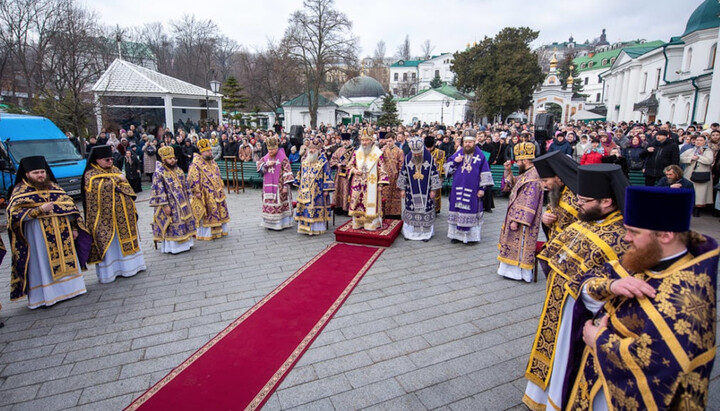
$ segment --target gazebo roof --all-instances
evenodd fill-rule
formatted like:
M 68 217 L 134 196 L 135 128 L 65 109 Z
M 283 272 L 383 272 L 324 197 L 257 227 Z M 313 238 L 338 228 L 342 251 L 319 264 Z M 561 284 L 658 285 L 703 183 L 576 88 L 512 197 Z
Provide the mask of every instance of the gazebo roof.
M 222 95 L 192 84 L 117 58 L 108 68 L 93 86 L 92 91 L 99 93 L 118 94 L 127 95 L 140 94 L 145 95 L 149 94 L 164 95 L 168 94 L 201 97 L 221 97 Z

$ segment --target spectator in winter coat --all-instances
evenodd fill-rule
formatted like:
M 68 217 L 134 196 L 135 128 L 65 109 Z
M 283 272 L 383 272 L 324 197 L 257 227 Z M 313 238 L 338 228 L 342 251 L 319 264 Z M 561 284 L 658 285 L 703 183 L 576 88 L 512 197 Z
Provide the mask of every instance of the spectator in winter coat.
M 677 144 L 669 138 L 669 132 L 665 130 L 659 130 L 656 135 L 654 142 L 648 145 L 641 155 L 645 160 L 645 167 L 643 173 L 645 177 L 645 186 L 654 186 L 663 175 L 663 169 L 669 165 L 679 165 L 680 161 L 679 156 L 679 149 Z
M 572 156 L 572 148 L 570 144 L 566 141 L 565 137 L 565 133 L 560 133 L 555 137 L 553 142 L 549 146 L 548 152 L 559 151 L 566 155 Z
M 581 165 L 592 164 L 598 164 L 602 163 L 602 159 L 604 156 L 604 149 L 600 145 L 600 139 L 594 138 L 591 142 L 591 146 L 583 155 L 580 163 Z
M 637 136 L 634 136 L 631 141 L 628 147 L 624 151 L 624 157 L 626 158 L 628 167 L 629 170 L 638 171 L 643 169 L 645 162 L 641 155 L 643 153 L 644 149 L 641 139 Z

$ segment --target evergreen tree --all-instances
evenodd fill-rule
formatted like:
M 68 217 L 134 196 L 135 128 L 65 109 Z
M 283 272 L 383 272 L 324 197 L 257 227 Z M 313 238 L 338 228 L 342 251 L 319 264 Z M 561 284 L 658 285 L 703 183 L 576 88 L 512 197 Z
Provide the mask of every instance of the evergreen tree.
M 438 88 L 442 87 L 443 84 L 439 75 L 435 74 L 437 75 L 431 80 L 430 85 L 431 88 Z
M 383 99 L 382 108 L 381 106 L 382 113 L 378 120 L 378 125 L 382 127 L 389 127 L 398 125 L 400 122 L 397 116 L 397 104 L 393 101 L 393 97 L 392 93 L 388 93 Z
M 584 87 L 582 78 L 579 77 L 578 67 L 573 62 L 576 56 L 576 53 L 567 53 L 562 61 L 559 62 L 558 67 L 558 76 L 563 90 L 567 90 L 567 81 L 570 74 L 572 74 L 573 80 L 572 89 L 573 93 L 573 97 L 588 97 L 582 93 Z
M 242 94 L 243 88 L 238 83 L 234 76 L 229 76 L 225 83 L 222 90 L 223 96 L 222 100 L 223 108 L 229 113 L 228 117 L 234 120 L 242 120 L 242 115 L 239 111 L 244 108 L 249 99 Z M 236 112 L 236 114 L 231 114 Z
M 538 32 L 525 27 L 516 28 L 508 27 L 502 30 L 493 38 L 486 38 L 476 45 L 462 52 L 455 53 L 452 69 L 456 76 L 456 87 L 465 92 L 475 91 L 477 96 L 475 107 L 477 114 L 491 117 L 500 114 L 504 117 L 519 109 L 529 106 L 535 87 L 545 79 L 536 55 L 530 50 L 529 44 L 537 38 Z

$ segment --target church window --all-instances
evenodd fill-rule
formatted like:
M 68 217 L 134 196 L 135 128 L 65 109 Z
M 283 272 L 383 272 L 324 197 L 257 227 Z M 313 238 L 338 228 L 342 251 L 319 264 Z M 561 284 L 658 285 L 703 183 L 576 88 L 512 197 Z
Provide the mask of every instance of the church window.
M 592 68 L 594 64 L 595 63 L 591 61 L 591 62 L 588 63 L 588 68 Z
M 691 111 L 690 110 L 691 106 L 689 102 L 685 104 L 685 123 L 690 123 L 691 119 L 690 120 L 690 115 Z
M 717 49 L 717 43 L 716 43 L 712 45 L 710 51 L 710 58 L 708 66 L 708 69 L 713 69 L 716 57 Z
M 581 63 L 581 69 L 585 69 L 587 67 L 586 63 Z
M 403 73 L 403 81 L 407 81 L 408 79 L 408 73 Z
M 614 63 L 616 59 L 617 58 L 613 57 L 610 59 L 610 63 L 611 65 L 614 64 Z
M 413 72 L 411 78 L 412 76 L 412 80 L 415 81 L 417 77 L 416 73 Z
M 648 72 L 644 72 L 643 75 L 642 92 L 645 93 L 647 89 Z
M 394 81 L 398 81 L 399 75 L 398 73 L 394 73 Z
M 608 64 L 608 60 L 607 59 L 603 59 L 601 64 L 603 65 L 603 66 Z
M 658 89 L 661 77 L 661 68 L 657 68 L 656 71 L 656 82 L 655 89 Z
M 596 93 L 596 97 L 595 101 L 598 102 L 599 102 L 601 97 L 601 93 Z
M 691 68 L 692 60 L 693 49 L 692 48 L 688 48 L 686 53 L 685 66 L 684 70 L 685 72 L 689 72 Z

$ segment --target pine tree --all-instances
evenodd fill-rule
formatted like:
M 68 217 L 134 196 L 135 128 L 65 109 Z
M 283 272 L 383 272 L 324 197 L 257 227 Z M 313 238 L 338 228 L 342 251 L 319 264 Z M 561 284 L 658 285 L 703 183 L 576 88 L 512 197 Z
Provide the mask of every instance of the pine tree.
M 244 108 L 249 99 L 242 94 L 243 88 L 238 83 L 236 79 L 231 75 L 226 81 L 222 89 L 223 97 L 222 101 L 223 107 L 229 114 L 229 118 L 237 120 L 242 120 L 242 113 L 239 111 Z
M 383 101 L 381 109 L 382 113 L 378 120 L 378 125 L 382 127 L 389 127 L 398 125 L 400 122 L 397 116 L 397 104 L 393 101 L 393 97 L 392 93 L 388 93 L 383 99 Z
M 433 89 L 442 87 L 443 84 L 439 75 L 435 74 L 437 75 L 432 79 L 430 83 L 430 87 L 433 88 Z
M 583 80 L 579 75 L 578 67 L 574 63 L 573 61 L 576 56 L 576 53 L 568 53 L 558 66 L 558 75 L 563 90 L 567 89 L 567 81 L 569 76 L 572 75 L 573 79 L 572 89 L 573 93 L 573 97 L 588 97 L 582 93 L 584 87 Z

